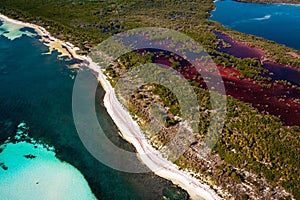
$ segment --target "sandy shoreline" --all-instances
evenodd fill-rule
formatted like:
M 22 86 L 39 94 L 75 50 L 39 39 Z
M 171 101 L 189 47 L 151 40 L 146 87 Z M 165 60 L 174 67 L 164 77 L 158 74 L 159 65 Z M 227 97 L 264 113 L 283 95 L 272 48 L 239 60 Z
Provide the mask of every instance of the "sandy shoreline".
M 95 71 L 99 73 L 98 78 L 102 86 L 106 92 L 104 99 L 104 104 L 109 114 L 122 133 L 124 139 L 134 145 L 138 153 L 141 160 L 145 164 L 157 175 L 166 179 L 171 180 L 175 184 L 177 184 L 188 192 L 192 199 L 198 200 L 199 199 L 221 199 L 218 196 L 208 185 L 200 183 L 200 181 L 192 176 L 186 172 L 178 169 L 176 165 L 165 159 L 161 157 L 160 153 L 153 148 L 146 140 L 138 125 L 132 118 L 130 114 L 120 103 L 117 99 L 116 95 L 114 90 L 106 78 L 99 66 L 95 63 L 89 58 L 86 59 L 90 62 L 90 68 Z M 133 126 L 129 127 L 127 125 L 128 120 L 132 122 Z
M 41 40 L 45 45 L 49 47 L 49 52 L 47 53 L 52 53 L 53 50 L 57 50 L 60 54 L 61 53 L 60 57 L 65 56 L 78 59 L 83 60 L 83 57 L 77 54 L 76 55 L 76 51 L 80 49 L 68 42 L 65 42 L 51 36 L 51 34 L 44 28 L 40 26 L 34 24 L 23 22 L 9 18 L 6 16 L 2 14 L 0 14 L 0 18 L 4 21 L 23 26 L 27 27 L 32 28 L 36 31 L 38 35 L 42 37 Z
M 106 78 L 99 66 L 88 57 L 77 55 L 76 52 L 79 49 L 71 44 L 52 37 L 44 28 L 33 24 L 22 22 L 12 19 L 0 14 L 0 19 L 9 22 L 32 28 L 44 39 L 41 40 L 47 44 L 51 53 L 51 48 L 56 50 L 64 55 L 67 53 L 62 50 L 67 48 L 69 56 L 78 59 L 87 61 L 90 63 L 89 68 L 98 73 L 98 79 L 106 93 L 104 97 L 104 104 L 109 114 L 121 132 L 124 139 L 133 144 L 137 151 L 142 162 L 148 166 L 157 175 L 169 180 L 183 188 L 188 192 L 192 199 L 198 200 L 199 199 L 206 199 L 210 200 L 221 199 L 208 185 L 200 183 L 200 181 L 192 176 L 188 173 L 179 169 L 177 166 L 166 159 L 162 158 L 161 154 L 157 151 L 148 143 L 136 122 L 131 117 L 128 111 L 118 101 L 114 90 Z M 133 126 L 127 126 L 129 120 Z

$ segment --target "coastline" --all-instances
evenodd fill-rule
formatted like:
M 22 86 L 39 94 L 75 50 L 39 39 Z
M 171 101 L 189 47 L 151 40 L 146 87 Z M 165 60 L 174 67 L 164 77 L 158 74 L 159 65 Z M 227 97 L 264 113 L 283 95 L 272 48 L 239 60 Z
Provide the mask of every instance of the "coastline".
M 50 54 L 52 50 L 56 50 L 62 54 L 61 56 L 67 56 L 89 62 L 89 68 L 98 73 L 98 79 L 106 93 L 104 97 L 104 104 L 109 114 L 121 132 L 124 139 L 135 146 L 139 157 L 144 164 L 145 164 L 157 175 L 171 181 L 187 191 L 192 199 L 214 199 L 212 200 L 221 199 L 209 185 L 200 183 L 200 180 L 193 177 L 187 172 L 179 169 L 177 166 L 166 159 L 162 158 L 161 154 L 157 151 L 148 143 L 136 122 L 132 118 L 130 114 L 118 101 L 114 90 L 106 78 L 99 66 L 88 57 L 76 54 L 78 48 L 71 44 L 52 37 L 46 29 L 37 25 L 23 22 L 12 19 L 0 14 L 0 19 L 12 23 L 32 28 L 42 37 L 41 41 L 50 48 Z M 127 121 L 130 121 L 134 125 L 133 128 L 127 126 Z
M 12 19 L 0 13 L 0 19 L 1 19 L 7 22 L 27 27 L 34 29 L 36 31 L 38 35 L 42 37 L 40 40 L 42 42 L 47 46 L 49 47 L 49 52 L 45 54 L 52 53 L 53 50 L 57 50 L 57 51 L 62 54 L 58 57 L 66 56 L 77 59 L 81 60 L 85 59 L 84 58 L 76 53 L 76 51 L 80 49 L 68 42 L 65 42 L 56 38 L 52 37 L 50 33 L 44 28 L 40 26 L 33 24 L 25 22 L 17 21 L 19 20 Z
M 87 59 L 90 63 L 90 69 L 99 73 L 98 76 L 98 80 L 101 84 L 106 93 L 104 97 L 104 104 L 109 114 L 121 132 L 124 139 L 133 145 L 136 149 L 140 159 L 145 164 L 157 175 L 164 178 L 169 180 L 178 185 L 187 191 L 192 199 L 198 200 L 199 199 L 222 199 L 207 185 L 199 182 L 201 181 L 191 176 L 188 172 L 181 170 L 177 166 L 161 156 L 160 152 L 156 151 L 146 140 L 138 125 L 132 118 L 130 114 L 121 104 L 117 99 L 116 95 L 114 90 L 98 65 L 91 60 L 88 56 Z M 126 122 L 130 120 L 133 125 L 132 127 L 126 126 Z

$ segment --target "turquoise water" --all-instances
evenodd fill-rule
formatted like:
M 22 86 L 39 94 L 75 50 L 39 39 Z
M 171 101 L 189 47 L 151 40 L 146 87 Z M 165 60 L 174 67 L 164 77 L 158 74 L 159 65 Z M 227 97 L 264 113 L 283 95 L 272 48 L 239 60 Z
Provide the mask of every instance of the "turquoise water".
M 219 22 L 225 26 L 232 29 L 249 34 L 250 34 L 265 38 L 290 47 L 300 50 L 300 6 L 286 5 L 264 4 L 241 3 L 230 0 L 223 0 L 215 2 L 216 7 L 215 11 L 211 12 L 212 16 L 210 19 Z
M 27 133 L 28 128 L 25 123 L 19 123 L 18 128 L 17 135 L 13 138 L 14 142 L 7 141 L 5 144 L 0 145 L 1 152 L 0 157 L 0 170 L 0 191 L 0 195 L 3 200 L 7 199 L 9 200 L 14 199 L 23 200 L 32 199 L 33 195 L 37 199 L 56 199 L 91 200 L 96 199 L 83 176 L 78 170 L 66 162 L 62 162 L 56 158 L 54 148 L 40 143 L 29 137 Z M 48 196 L 50 192 L 52 196 Z
M 178 191 L 185 196 L 187 195 L 168 181 L 157 176 L 152 173 L 142 174 L 130 174 L 116 171 L 102 164 L 91 156 L 81 143 L 75 128 L 72 115 L 72 94 L 74 79 L 76 72 L 67 68 L 71 61 L 57 59 L 58 52 L 51 55 L 43 55 L 42 53 L 48 52 L 48 48 L 40 42 L 36 37 L 31 34 L 22 35 L 18 31 L 11 34 L 14 40 L 10 40 L 6 31 L 1 30 L 0 35 L 0 143 L 0 147 L 8 137 L 13 137 L 17 131 L 17 127 L 21 122 L 25 122 L 29 128 L 29 136 L 55 147 L 56 156 L 60 159 L 69 163 L 80 171 L 88 183 L 93 192 L 97 198 L 106 199 L 163 199 L 164 195 L 170 196 Z M 108 136 L 114 143 L 122 148 L 133 151 L 133 147 L 119 137 L 118 130 L 104 108 L 101 103 L 104 93 L 101 87 L 99 87 L 96 96 L 97 100 L 96 107 L 99 123 Z M 0 192 L 0 199 L 6 199 L 15 200 L 6 196 Z M 24 31 L 33 31 L 30 29 L 21 29 Z

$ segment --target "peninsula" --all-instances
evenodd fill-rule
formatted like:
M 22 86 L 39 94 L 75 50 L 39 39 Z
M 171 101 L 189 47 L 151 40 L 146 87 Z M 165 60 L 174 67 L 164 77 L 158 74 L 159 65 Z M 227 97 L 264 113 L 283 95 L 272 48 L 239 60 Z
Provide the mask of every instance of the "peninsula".
M 157 174 L 172 181 L 188 191 L 194 199 L 200 198 L 200 192 L 207 199 L 300 199 L 300 171 L 298 150 L 300 141 L 299 128 L 299 112 L 284 112 L 280 109 L 284 107 L 291 111 L 300 111 L 299 85 L 287 80 L 273 80 L 264 65 L 267 64 L 290 69 L 298 73 L 300 65 L 300 51 L 263 39 L 241 33 L 224 27 L 219 23 L 208 20 L 209 12 L 215 8 L 212 0 L 189 1 L 129 1 L 118 0 L 113 2 L 103 1 L 60 1 L 50 0 L 45 3 L 37 1 L 4 0 L 0 6 L 0 13 L 11 18 L 26 22 L 43 36 L 48 36 L 47 42 L 51 48 L 58 49 L 63 54 L 66 47 L 73 58 L 80 60 L 99 74 L 100 81 L 107 93 L 104 98 L 104 104 L 118 127 L 122 122 L 116 117 L 117 113 L 129 116 L 142 132 L 129 131 L 131 135 L 142 134 L 148 139 L 148 143 L 144 144 L 128 139 L 136 148 L 138 153 L 143 153 L 141 146 L 147 147 L 145 151 L 162 151 L 162 147 L 173 138 L 172 133 L 179 127 L 181 114 L 178 110 L 178 99 L 165 87 L 153 84 L 140 88 L 131 96 L 130 105 L 127 110 L 121 110 L 113 86 L 127 71 L 141 64 L 152 62 L 163 63 L 181 73 L 189 82 L 197 95 L 200 109 L 204 114 L 199 121 L 197 140 L 191 144 L 189 149 L 167 169 Z M 145 49 L 123 55 L 104 71 L 86 56 L 97 44 L 114 34 L 138 27 L 163 27 L 179 31 L 191 37 L 204 47 L 216 64 L 223 79 L 227 95 L 227 117 L 220 138 L 208 157 L 201 157 L 199 150 L 206 133 L 212 111 L 209 101 L 209 94 L 200 74 L 191 70 L 191 66 L 173 55 Z M 147 133 L 147 124 L 151 116 L 150 109 L 156 103 L 159 109 L 167 111 L 163 129 L 155 133 Z M 291 0 L 283 3 L 298 3 L 297 0 Z M 271 3 L 282 3 L 275 0 Z M 170 162 L 165 159 L 160 162 Z

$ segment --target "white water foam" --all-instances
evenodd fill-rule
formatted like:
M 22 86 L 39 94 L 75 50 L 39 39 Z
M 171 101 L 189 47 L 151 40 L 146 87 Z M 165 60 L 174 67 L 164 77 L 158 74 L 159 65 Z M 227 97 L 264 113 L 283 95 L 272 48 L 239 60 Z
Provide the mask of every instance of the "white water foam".
M 35 36 L 37 35 L 33 33 L 28 31 L 22 31 L 21 29 L 26 27 L 19 24 L 15 24 L 4 21 L 0 21 L 3 23 L 0 27 L 0 35 L 4 36 L 5 37 L 10 40 L 14 40 L 23 36 L 24 35 L 31 37 Z
M 253 19 L 259 21 L 266 20 L 267 20 L 271 18 L 271 15 L 265 15 L 264 17 L 259 18 L 255 18 Z

